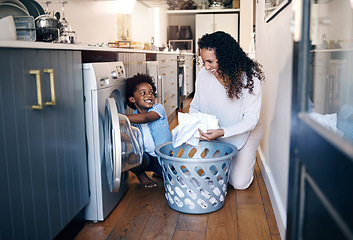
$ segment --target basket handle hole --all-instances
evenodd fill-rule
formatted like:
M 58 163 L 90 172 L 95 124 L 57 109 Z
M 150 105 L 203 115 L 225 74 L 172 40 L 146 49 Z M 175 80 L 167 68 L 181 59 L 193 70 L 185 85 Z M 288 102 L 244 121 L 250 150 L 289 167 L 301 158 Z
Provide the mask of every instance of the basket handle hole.
M 223 177 L 220 175 L 218 175 L 217 178 L 217 182 L 221 185 L 223 185 L 224 181 Z
M 213 175 L 217 175 L 218 174 L 218 170 L 215 165 L 211 165 L 213 166 L 210 166 L 209 170 L 210 168 L 210 170 Z
M 214 185 L 214 184 L 210 177 L 206 177 L 205 180 L 204 180 L 207 185 L 208 186 L 212 188 Z
M 218 149 L 213 155 L 212 157 L 215 158 L 219 157 L 221 154 L 221 153 Z
M 176 157 L 179 158 L 181 158 L 183 155 L 185 151 L 185 150 L 181 148 L 178 152 Z
M 191 174 L 187 167 L 183 165 L 181 166 L 180 167 L 180 168 L 183 174 L 187 177 L 189 177 Z
M 222 169 L 224 173 L 227 173 L 228 169 L 227 164 L 225 163 L 222 164 Z
M 196 178 L 192 177 L 190 180 L 190 183 L 196 188 L 200 187 L 201 184 L 200 183 Z
M 169 168 L 171 172 L 175 175 L 177 174 L 177 172 L 175 168 L 172 164 L 169 164 Z
M 197 149 L 196 148 L 192 148 L 188 154 L 189 159 L 190 158 L 193 158 L 197 151 Z
M 202 153 L 201 152 L 201 157 L 204 158 L 206 158 L 210 150 L 207 148 L 206 147 Z
M 197 166 L 195 168 L 195 172 L 201 177 L 203 177 L 205 174 L 205 172 L 201 167 Z
M 183 178 L 179 176 L 177 177 L 177 181 L 180 185 L 181 186 L 183 187 L 186 186 L 186 185 Z

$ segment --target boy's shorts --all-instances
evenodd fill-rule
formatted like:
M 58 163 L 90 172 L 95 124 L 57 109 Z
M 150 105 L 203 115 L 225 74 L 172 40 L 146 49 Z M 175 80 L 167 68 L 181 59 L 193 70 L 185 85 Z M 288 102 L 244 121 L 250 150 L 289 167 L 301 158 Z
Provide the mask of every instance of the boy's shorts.
M 144 152 L 144 157 L 145 157 L 147 161 L 145 171 L 152 171 L 157 174 L 161 177 L 162 177 L 162 168 L 158 161 L 158 158 L 149 154 L 146 152 Z

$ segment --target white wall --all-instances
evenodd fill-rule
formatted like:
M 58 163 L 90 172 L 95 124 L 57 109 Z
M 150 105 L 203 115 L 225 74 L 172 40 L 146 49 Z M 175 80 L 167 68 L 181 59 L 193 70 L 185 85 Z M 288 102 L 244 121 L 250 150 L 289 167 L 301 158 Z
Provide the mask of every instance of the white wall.
M 118 40 L 118 25 L 120 24 L 117 19 L 117 15 L 120 9 L 116 1 L 90 1 L 74 0 L 65 6 L 65 15 L 72 28 L 76 33 L 78 42 L 85 44 L 92 44 L 113 42 Z M 167 23 L 165 9 L 160 9 L 158 18 L 154 8 L 149 8 L 138 2 L 136 2 L 134 10 L 131 16 L 131 39 L 135 41 L 143 42 L 150 42 L 152 35 L 153 37 L 158 31 L 160 36 L 155 41 L 162 43 L 166 43 L 166 35 Z M 49 5 L 49 11 L 60 12 L 61 14 L 61 4 L 53 1 L 53 3 Z M 158 30 L 155 29 L 155 22 L 159 20 Z M 40 2 L 45 10 L 45 4 Z
M 66 18 L 72 27 L 72 30 L 76 31 L 77 41 L 86 44 L 90 44 L 105 43 L 117 40 L 117 16 L 116 11 L 117 7 L 114 2 L 100 1 L 70 1 L 70 3 L 65 6 L 65 14 Z M 53 0 L 53 3 L 49 5 L 49 11 L 57 11 L 61 13 L 61 4 Z M 43 7 L 45 9 L 44 3 L 39 2 Z
M 162 8 L 149 8 L 137 1 L 135 5 L 134 11 L 131 16 L 132 20 L 131 19 L 132 35 L 132 39 L 143 43 L 146 42 L 151 42 L 151 38 L 154 37 L 156 46 L 159 46 L 166 42 L 166 31 L 167 27 L 166 22 L 166 12 L 165 14 L 166 9 Z
M 258 62 L 262 64 L 266 79 L 262 86 L 263 88 L 263 98 L 261 118 L 264 129 L 264 135 L 259 149 L 261 160 L 260 164 L 262 173 L 268 189 L 280 232 L 283 240 L 285 236 L 287 204 L 288 179 L 289 161 L 290 131 L 291 96 L 293 45 L 293 38 L 290 29 L 290 22 L 293 15 L 292 6 L 296 0 L 293 1 L 273 19 L 269 22 L 265 24 L 264 17 L 264 7 L 265 1 L 256 0 L 256 58 Z

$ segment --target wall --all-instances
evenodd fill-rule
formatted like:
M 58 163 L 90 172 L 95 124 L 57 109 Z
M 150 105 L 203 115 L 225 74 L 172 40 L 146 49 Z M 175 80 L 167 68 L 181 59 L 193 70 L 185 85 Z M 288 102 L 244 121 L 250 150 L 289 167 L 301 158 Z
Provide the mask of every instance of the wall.
M 263 98 L 261 118 L 264 129 L 264 135 L 260 145 L 259 151 L 261 159 L 259 164 L 269 193 L 279 229 L 283 240 L 285 236 L 287 204 L 288 179 L 289 161 L 290 131 L 291 96 L 293 44 L 293 37 L 290 31 L 290 23 L 293 15 L 292 8 L 294 0 L 273 19 L 269 22 L 265 24 L 264 17 L 264 7 L 265 1 L 257 0 L 256 3 L 256 58 L 258 62 L 262 64 L 266 79 L 262 86 L 263 88 Z
M 94 44 L 113 41 L 117 40 L 117 15 L 116 11 L 117 7 L 114 2 L 98 1 L 70 1 L 70 3 L 65 6 L 65 14 L 67 21 L 71 24 L 72 30 L 76 31 L 76 34 L 78 42 L 86 44 Z M 53 3 L 49 5 L 49 11 L 59 11 L 61 14 L 61 4 L 53 1 Z M 43 7 L 45 9 L 44 3 L 39 2 Z
M 139 2 L 136 2 L 135 6 L 134 11 L 131 16 L 132 18 L 131 26 L 132 34 L 132 39 L 142 42 L 142 43 L 147 42 L 151 42 L 151 38 L 154 37 L 156 46 L 160 46 L 167 43 L 166 35 L 167 23 L 165 9 L 163 8 L 153 8 L 147 7 Z
M 72 27 L 72 30 L 76 31 L 77 41 L 83 44 L 93 44 L 113 42 L 119 39 L 118 34 L 118 25 L 123 23 L 118 22 L 119 6 L 115 1 L 94 1 L 72 0 L 69 4 L 65 5 L 65 14 L 66 18 Z M 143 42 L 150 42 L 152 36 L 159 32 L 160 37 L 155 40 L 161 43 L 166 43 L 166 15 L 164 9 L 160 9 L 157 18 L 155 8 L 149 8 L 138 2 L 136 2 L 134 10 L 131 16 L 131 39 L 135 41 Z M 61 8 L 61 4 L 57 2 L 54 2 L 49 5 L 49 11 L 54 12 L 62 12 Z M 155 24 L 159 19 L 158 30 L 154 28 L 157 26 Z M 46 7 L 44 3 L 39 2 L 45 10 Z

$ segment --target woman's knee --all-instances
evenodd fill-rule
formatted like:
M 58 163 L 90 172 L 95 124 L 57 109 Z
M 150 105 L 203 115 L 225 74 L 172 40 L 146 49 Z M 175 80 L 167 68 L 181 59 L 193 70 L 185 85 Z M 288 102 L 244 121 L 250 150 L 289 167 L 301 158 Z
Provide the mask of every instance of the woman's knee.
M 253 180 L 253 176 L 249 177 L 251 178 L 235 179 L 230 178 L 228 183 L 232 185 L 234 189 L 239 190 L 244 190 L 248 188 L 251 184 Z

